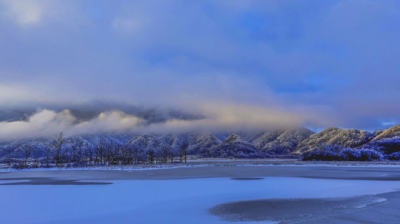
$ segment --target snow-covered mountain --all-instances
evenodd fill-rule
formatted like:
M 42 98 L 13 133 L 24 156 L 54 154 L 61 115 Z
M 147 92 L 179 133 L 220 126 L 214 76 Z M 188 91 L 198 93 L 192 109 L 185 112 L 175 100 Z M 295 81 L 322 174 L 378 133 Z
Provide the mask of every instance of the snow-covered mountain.
M 366 131 L 354 129 L 342 129 L 334 127 L 330 127 L 318 133 L 312 135 L 308 138 L 301 142 L 297 148 L 292 154 L 301 154 L 308 151 L 311 151 L 323 144 L 338 145 L 344 147 L 348 147 L 353 148 L 367 143 L 373 139 L 374 135 L 371 133 Z
M 292 129 L 284 131 L 278 131 L 272 132 L 270 135 L 262 136 L 266 138 L 256 140 L 257 143 L 267 143 L 265 144 L 258 144 L 261 153 L 273 155 L 286 155 L 291 153 L 296 150 L 298 145 L 306 139 L 315 133 L 306 128 L 295 128 L 297 129 Z M 272 139 L 276 136 L 277 136 L 273 141 Z M 268 138 L 272 140 L 268 142 Z
M 284 133 L 284 131 L 282 130 L 277 130 L 273 131 L 268 131 L 266 132 L 262 135 L 256 139 L 252 141 L 252 144 L 259 149 L 261 149 L 265 147 L 268 143 L 275 141 L 278 137 Z
M 152 135 L 142 134 L 144 135 L 137 136 L 133 138 L 129 141 L 129 144 L 134 144 L 139 146 L 144 149 L 153 148 L 165 147 L 166 146 L 170 147 L 167 143 Z
M 377 141 L 383 139 L 391 138 L 396 137 L 400 137 L 400 125 L 397 125 L 383 131 L 377 135 L 376 136 L 372 141 Z
M 237 135 L 239 136 L 244 140 L 251 143 L 252 142 L 264 134 L 265 134 L 265 131 L 249 131 L 245 132 L 238 132 Z M 229 135 L 228 136 L 229 138 Z
M 365 131 L 353 129 L 343 129 L 332 127 L 315 134 L 311 131 L 305 128 L 298 128 L 286 130 L 273 130 L 262 132 L 243 132 L 229 135 L 225 134 L 201 133 L 169 134 L 158 136 L 146 134 L 142 135 L 128 134 L 103 134 L 74 136 L 74 138 L 79 138 L 88 146 L 95 147 L 102 140 L 108 143 L 123 145 L 128 143 L 137 145 L 145 150 L 151 148 L 155 150 L 163 148 L 162 150 L 168 149 L 177 152 L 182 145 L 181 142 L 186 142 L 187 149 L 187 153 L 191 155 L 197 155 L 201 157 L 232 157 L 241 158 L 256 157 L 272 155 L 299 155 L 305 152 L 312 151 L 324 145 L 338 145 L 343 147 L 379 149 L 386 154 L 400 151 L 400 124 L 388 129 L 372 133 Z M 52 138 L 42 138 L 40 139 L 11 141 L 5 142 L 0 142 L 0 157 L 17 157 L 21 156 L 15 152 L 18 147 L 26 143 L 30 143 L 38 149 L 33 156 L 39 156 L 43 153 L 40 149 L 50 142 Z
M 188 153 L 192 155 L 205 155 L 208 149 L 210 149 L 215 146 L 219 145 L 221 142 L 216 136 L 210 133 L 204 133 L 206 134 L 201 134 L 197 135 L 194 141 L 191 145 L 188 150 Z
M 224 141 L 220 144 L 215 146 L 208 150 L 208 151 L 206 155 L 211 157 L 234 158 L 255 158 L 260 157 L 258 150 L 255 146 L 241 138 L 240 136 L 236 134 L 232 134 Z

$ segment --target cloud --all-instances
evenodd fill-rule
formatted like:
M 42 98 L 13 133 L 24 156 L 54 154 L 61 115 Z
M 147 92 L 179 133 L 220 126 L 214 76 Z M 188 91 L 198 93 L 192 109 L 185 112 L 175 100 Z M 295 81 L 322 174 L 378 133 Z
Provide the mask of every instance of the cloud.
M 160 124 L 151 124 L 143 129 L 142 131 L 159 133 L 200 131 L 205 132 L 238 132 L 243 131 L 268 130 L 284 128 L 290 128 L 302 125 L 308 118 L 308 116 L 291 113 L 276 109 L 269 109 L 256 106 L 247 105 L 225 104 L 219 103 L 221 104 L 207 104 L 200 106 L 199 110 L 205 115 L 205 119 L 193 120 L 188 120 L 172 119 Z
M 26 87 L 17 85 L 8 85 L 0 84 L 0 103 L 3 107 L 6 105 L 12 106 L 19 105 L 22 103 L 33 102 L 54 102 L 50 96 L 40 91 L 35 91 Z
M 209 115 L 202 123 L 169 120 L 168 127 L 210 126 L 214 123 L 223 127 L 242 126 L 247 122 L 253 127 L 257 124 L 275 123 L 262 116 L 263 112 L 284 125 L 286 120 L 276 116 L 283 113 L 292 124 L 303 123 L 312 127 L 336 126 L 369 129 L 382 128 L 382 121 L 400 121 L 398 101 L 400 94 L 397 87 L 400 82 L 398 62 L 400 47 L 400 5 L 398 0 L 378 1 L 371 0 L 277 1 L 134 1 L 62 1 L 52 0 L 12 1 L 0 0 L 0 31 L 0 80 L 0 109 L 20 108 L 75 109 L 89 103 L 104 101 L 141 107 L 176 108 L 199 112 Z M 244 108 L 256 108 L 254 113 L 243 112 Z M 108 107 L 100 112 L 119 108 Z
M 5 15 L 10 18 L 21 24 L 33 24 L 38 23 L 42 19 L 45 8 L 44 1 L 36 0 L 21 0 L 17 1 L 9 0 L 0 0 L 0 4 L 3 4 L 6 8 Z
M 244 105 L 240 106 L 232 104 L 228 105 L 219 104 L 215 105 L 208 104 L 203 106 L 199 109 L 205 116 L 199 119 L 194 119 L 170 118 L 164 121 L 148 123 L 148 120 L 121 111 L 115 110 L 104 112 L 88 120 L 80 120 L 68 110 L 58 112 L 51 110 L 39 110 L 35 113 L 24 120 L 14 121 L 6 121 L 0 122 L 0 140 L 13 140 L 17 139 L 49 137 L 59 132 L 63 132 L 67 137 L 75 135 L 109 133 L 134 133 L 139 134 L 148 133 L 155 134 L 178 133 L 196 131 L 217 133 L 222 132 L 232 132 L 262 130 L 268 130 L 282 128 L 291 128 L 301 125 L 310 117 L 283 111 L 267 109 L 256 106 Z
M 109 132 L 113 132 L 134 130 L 135 128 L 139 127 L 142 120 L 134 116 L 118 111 L 113 111 L 101 113 L 99 116 L 89 121 L 81 122 L 77 122 L 77 118 L 73 116 L 69 110 L 58 112 L 50 110 L 39 110 L 25 121 L 0 122 L 0 135 L 1 140 L 11 140 L 29 138 L 35 138 L 48 137 L 60 132 L 64 132 L 68 136 L 83 134 L 89 134 Z

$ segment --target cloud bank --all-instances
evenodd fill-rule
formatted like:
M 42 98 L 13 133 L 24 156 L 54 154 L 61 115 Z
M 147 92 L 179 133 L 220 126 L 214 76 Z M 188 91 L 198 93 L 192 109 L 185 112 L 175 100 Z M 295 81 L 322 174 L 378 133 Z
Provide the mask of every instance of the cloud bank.
M 385 128 L 400 121 L 399 87 L 400 81 L 398 61 L 400 57 L 400 2 L 396 0 L 379 1 L 369 0 L 357 1 L 347 0 L 301 1 L 294 0 L 248 1 L 225 0 L 219 1 L 140 1 L 117 0 L 112 2 L 92 0 L 84 1 L 72 0 L 67 2 L 59 0 L 0 0 L 0 109 L 18 113 L 42 108 L 34 116 L 47 112 L 48 120 L 43 119 L 45 126 L 30 122 L 33 113 L 28 114 L 29 119 L 16 123 L 4 120 L 1 125 L 10 129 L 16 135 L 41 129 L 44 134 L 60 130 L 71 133 L 98 130 L 111 131 L 131 129 L 149 131 L 196 128 L 203 129 L 220 129 L 243 127 L 302 125 L 318 129 L 330 126 L 371 130 Z M 107 117 L 119 110 L 120 117 L 137 116 L 117 106 L 109 105 L 125 105 L 143 108 L 174 108 L 204 115 L 204 119 L 189 121 L 170 118 L 160 124 L 142 125 L 139 117 L 137 122 L 117 118 L 115 127 L 100 119 L 100 113 Z M 62 110 L 85 110 L 88 104 L 93 105 L 97 102 L 107 102 L 107 107 L 96 110 L 96 114 L 83 121 L 78 118 L 70 123 L 57 122 Z M 5 132 L 1 135 L 13 137 Z M 120 121 L 130 124 L 125 126 Z
M 0 122 L 0 140 L 12 140 L 30 138 L 52 137 L 55 133 L 63 132 L 67 136 L 90 134 L 117 133 L 134 133 L 138 134 L 147 133 L 158 134 L 192 132 L 190 131 L 213 132 L 239 131 L 248 130 L 263 130 L 293 127 L 294 124 L 300 124 L 304 119 L 294 114 L 290 114 L 279 111 L 274 111 L 256 107 L 241 107 L 234 105 L 208 105 L 201 110 L 207 115 L 199 119 L 179 119 L 175 118 L 160 122 L 149 122 L 140 117 L 122 112 L 117 110 L 104 112 L 93 118 L 85 121 L 80 121 L 69 110 L 65 110 L 58 112 L 51 110 L 40 110 L 23 120 L 15 121 L 6 121 Z

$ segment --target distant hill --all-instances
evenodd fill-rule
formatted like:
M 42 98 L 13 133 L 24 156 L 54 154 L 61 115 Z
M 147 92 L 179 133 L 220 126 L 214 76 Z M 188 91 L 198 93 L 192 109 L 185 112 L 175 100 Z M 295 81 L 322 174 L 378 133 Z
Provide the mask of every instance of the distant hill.
M 301 155 L 302 153 L 312 151 L 319 148 L 323 145 L 337 145 L 350 148 L 367 148 L 380 150 L 386 154 L 400 151 L 400 124 L 388 129 L 371 133 L 366 131 L 354 129 L 343 129 L 332 127 L 326 129 L 318 133 L 314 133 L 308 129 L 301 127 L 284 130 L 273 130 L 253 132 L 238 132 L 241 134 L 215 133 L 194 133 L 155 135 L 145 134 L 141 135 L 131 134 L 108 134 L 86 135 L 75 136 L 75 138 L 80 138 L 86 146 L 96 147 L 100 140 L 110 143 L 122 145 L 126 144 L 137 145 L 144 150 L 163 150 L 175 155 L 179 147 L 179 142 L 183 140 L 188 142 L 187 154 L 202 157 L 246 158 L 265 157 L 279 155 Z M 42 138 L 40 139 L 10 141 L 0 142 L 0 157 L 21 157 L 14 151 L 22 144 L 27 143 L 31 143 L 36 147 L 35 157 L 43 155 L 41 150 L 52 138 Z
M 252 144 L 259 149 L 263 149 L 267 144 L 272 142 L 276 140 L 279 136 L 283 134 L 285 132 L 282 130 L 277 130 L 273 131 L 268 131 L 266 132 L 262 135 L 256 139 L 252 141 Z
M 277 132 L 275 133 L 280 134 L 277 138 L 267 143 L 261 148 L 259 148 L 261 153 L 273 155 L 286 155 L 291 153 L 297 149 L 298 145 L 306 139 L 307 139 L 312 135 L 315 133 L 309 130 L 310 129 L 302 128 L 297 128 L 295 129 L 288 130 L 281 132 Z
M 400 137 L 400 125 L 397 125 L 383 131 L 373 139 L 372 140 L 372 141 L 376 141 L 387 138 Z
M 256 158 L 260 157 L 260 155 L 259 151 L 255 146 L 241 138 L 240 136 L 236 134 L 232 134 L 224 141 L 220 144 L 213 147 L 209 149 L 206 155 L 211 157 L 234 158 Z
M 359 130 L 355 129 L 342 129 L 334 127 L 330 127 L 318 133 L 312 135 L 307 138 L 298 145 L 297 150 L 294 151 L 293 154 L 301 154 L 305 152 L 313 150 L 322 144 L 339 145 L 343 147 L 348 147 L 353 148 L 367 143 L 373 139 L 374 135 L 366 131 Z
M 194 141 L 190 147 L 189 146 L 188 153 L 191 155 L 205 155 L 209 149 L 218 145 L 221 144 L 221 141 L 214 135 L 210 133 L 205 133 L 207 134 L 199 134 Z

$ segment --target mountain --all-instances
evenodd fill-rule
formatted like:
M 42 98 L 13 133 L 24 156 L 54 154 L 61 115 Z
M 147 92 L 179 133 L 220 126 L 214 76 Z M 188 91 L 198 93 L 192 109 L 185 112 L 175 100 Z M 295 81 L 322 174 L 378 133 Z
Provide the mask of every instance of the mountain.
M 12 157 L 17 158 L 22 156 L 14 152 L 20 145 L 28 143 L 33 145 L 36 149 L 34 153 L 34 157 L 39 157 L 44 155 L 42 150 L 46 144 L 50 142 L 53 138 L 41 138 L 37 139 L 26 139 L 11 141 L 0 142 L 0 157 Z M 85 135 L 75 136 L 72 138 L 79 138 L 83 141 L 85 145 L 93 146 L 97 145 L 100 140 L 104 140 L 108 143 L 115 143 L 123 145 L 131 140 L 135 135 L 133 134 L 99 134 L 97 135 Z
M 244 140 L 248 142 L 252 142 L 256 139 L 263 135 L 266 132 L 264 131 L 250 131 L 246 132 L 240 132 L 236 134 L 238 135 Z
M 170 147 L 168 144 L 156 137 L 152 135 L 142 134 L 144 135 L 137 136 L 133 138 L 129 141 L 129 144 L 135 144 L 145 149 L 154 148 L 166 147 L 166 146 Z
M 190 147 L 189 146 L 188 152 L 189 154 L 194 155 L 198 154 L 199 155 L 205 155 L 208 149 L 209 149 L 220 144 L 221 142 L 216 136 L 210 133 L 205 133 L 207 134 L 199 134 L 194 141 Z
M 208 150 L 206 156 L 212 157 L 233 158 L 256 158 L 260 157 L 260 155 L 256 147 L 250 143 L 242 139 L 239 135 L 235 134 L 232 134 L 224 141 L 220 144 L 215 146 Z
M 265 147 L 268 143 L 275 141 L 278 137 L 284 133 L 284 131 L 280 130 L 276 130 L 274 131 L 270 131 L 266 132 L 262 135 L 256 139 L 252 141 L 252 144 L 259 149 L 261 149 Z
M 273 130 L 262 132 L 243 132 L 229 135 L 225 134 L 200 133 L 172 134 L 168 134 L 161 136 L 156 136 L 144 134 L 139 136 L 130 133 L 122 134 L 103 134 L 74 136 L 73 138 L 78 138 L 82 139 L 85 145 L 95 147 L 101 139 L 108 143 L 115 143 L 121 145 L 128 144 L 135 144 L 139 146 L 145 151 L 152 150 L 156 153 L 165 153 L 167 150 L 170 156 L 179 154 L 179 149 L 183 144 L 188 147 L 187 153 L 190 155 L 198 155 L 202 157 L 255 158 L 271 155 L 299 155 L 305 152 L 314 150 L 325 144 L 343 146 L 341 147 L 376 149 L 381 151 L 385 154 L 389 154 L 400 151 L 400 124 L 388 129 L 372 133 L 365 131 L 354 129 L 343 129 L 332 127 L 326 129 L 318 133 L 314 133 L 308 129 L 302 127 L 286 130 Z M 45 145 L 51 141 L 51 138 L 40 138 L 42 139 L 21 140 L 0 142 L 0 157 L 7 157 L 16 158 L 22 156 L 15 152 L 19 146 L 26 143 L 33 144 L 37 149 L 34 154 L 34 157 L 43 156 L 43 150 Z
M 387 138 L 400 137 L 400 125 L 397 125 L 383 131 L 376 136 L 372 141 L 376 141 Z
M 286 155 L 291 153 L 296 150 L 298 145 L 306 139 L 315 133 L 306 128 L 297 128 L 295 129 L 287 130 L 282 132 L 280 131 L 276 131 L 267 136 L 266 135 L 264 139 L 260 139 L 256 142 L 267 142 L 262 148 L 259 148 L 262 153 L 274 155 Z M 268 137 L 275 137 L 277 134 L 281 134 L 277 138 L 273 140 L 268 142 L 267 143 Z
M 168 135 L 164 135 L 158 138 L 162 141 L 163 141 L 169 145 L 172 146 L 176 140 L 177 136 L 172 134 L 166 134 Z
M 390 154 L 395 153 L 400 151 L 400 125 L 397 125 L 382 131 L 377 131 L 374 133 L 375 137 L 369 142 L 362 146 L 365 148 L 374 149 L 376 149 L 382 152 L 387 155 Z
M 133 134 L 99 134 L 97 135 L 87 135 L 75 136 L 79 138 L 80 138 L 85 142 L 94 146 L 95 145 L 102 139 L 109 143 L 117 143 L 122 145 L 128 142 L 137 135 Z
M 355 129 L 342 129 L 334 127 L 330 127 L 318 133 L 312 135 L 308 138 L 301 142 L 297 148 L 292 154 L 301 154 L 305 152 L 314 150 L 314 149 L 323 144 L 338 145 L 344 147 L 348 147 L 352 148 L 363 145 L 373 139 L 374 135 L 366 131 L 359 130 Z

